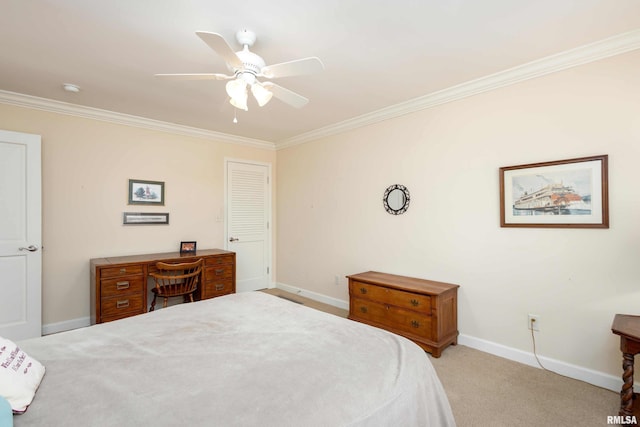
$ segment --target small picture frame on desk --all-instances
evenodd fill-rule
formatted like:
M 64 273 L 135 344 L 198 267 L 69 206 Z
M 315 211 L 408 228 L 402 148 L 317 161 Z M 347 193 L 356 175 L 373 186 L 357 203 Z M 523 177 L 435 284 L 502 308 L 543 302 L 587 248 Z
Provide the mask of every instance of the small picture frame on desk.
M 195 254 L 196 252 L 197 241 L 182 241 L 180 245 L 180 253 L 181 255 L 188 254 Z

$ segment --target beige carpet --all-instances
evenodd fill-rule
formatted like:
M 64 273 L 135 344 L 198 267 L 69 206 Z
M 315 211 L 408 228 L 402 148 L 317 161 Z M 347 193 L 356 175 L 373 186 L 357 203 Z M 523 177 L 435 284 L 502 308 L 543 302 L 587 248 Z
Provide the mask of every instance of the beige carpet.
M 515 362 L 463 346 L 449 346 L 439 359 L 430 358 L 446 391 L 459 427 L 474 426 L 530 426 L 534 427 L 555 426 L 607 426 L 607 416 L 618 415 L 620 394 L 579 381 Z
M 469 348 L 461 345 L 447 347 L 438 359 L 430 357 L 448 396 L 458 427 L 500 427 L 504 426 L 559 427 L 567 426 L 600 427 L 607 425 L 607 416 L 618 415 L 620 394 L 585 383 Z M 268 289 L 263 291 L 324 311 L 344 317 L 348 315 L 347 311 L 277 289 Z

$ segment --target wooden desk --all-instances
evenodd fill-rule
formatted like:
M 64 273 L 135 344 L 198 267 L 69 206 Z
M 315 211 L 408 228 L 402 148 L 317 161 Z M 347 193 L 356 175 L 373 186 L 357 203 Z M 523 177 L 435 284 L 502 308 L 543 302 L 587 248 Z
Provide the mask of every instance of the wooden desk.
M 634 356 L 640 352 L 640 316 L 616 314 L 612 326 L 612 332 L 620 336 L 620 348 L 623 354 L 623 377 L 623 386 L 620 394 L 621 398 L 621 403 L 619 415 L 624 416 L 634 416 L 640 420 L 640 405 L 634 405 L 637 394 L 633 390 L 634 360 Z
M 204 259 L 204 265 L 195 296 L 197 300 L 211 298 L 236 292 L 235 269 L 236 271 L 235 253 L 219 249 L 198 250 L 195 254 L 182 255 L 178 252 L 126 256 L 90 259 L 91 278 L 90 293 L 90 316 L 91 324 L 106 322 L 147 312 L 147 284 L 150 272 L 157 271 L 155 264 L 160 261 L 170 263 L 192 262 L 200 258 Z

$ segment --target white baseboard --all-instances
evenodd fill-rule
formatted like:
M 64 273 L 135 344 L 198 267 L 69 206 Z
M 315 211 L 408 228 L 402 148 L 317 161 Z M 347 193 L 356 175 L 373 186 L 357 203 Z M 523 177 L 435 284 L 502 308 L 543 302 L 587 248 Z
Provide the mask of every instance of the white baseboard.
M 548 370 L 581 381 L 616 392 L 620 392 L 622 385 L 622 378 L 618 377 L 561 361 L 543 356 L 538 355 L 538 358 L 543 366 Z M 458 336 L 458 343 L 481 351 L 514 361 L 538 368 L 540 367 L 535 358 L 535 354 L 505 346 L 500 344 L 462 334 Z
M 42 335 L 47 335 L 79 328 L 90 326 L 90 317 L 85 317 L 81 318 L 73 319 L 66 321 L 48 324 L 42 326 Z
M 349 302 L 314 292 L 306 290 L 296 287 L 277 282 L 276 281 L 275 287 L 282 290 L 305 297 L 343 309 L 348 310 L 349 308 Z

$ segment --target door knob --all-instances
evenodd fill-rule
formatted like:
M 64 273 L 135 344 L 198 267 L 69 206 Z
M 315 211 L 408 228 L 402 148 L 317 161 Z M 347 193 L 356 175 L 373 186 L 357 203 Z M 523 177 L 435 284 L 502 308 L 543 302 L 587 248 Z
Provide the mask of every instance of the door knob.
M 238 238 L 231 237 L 230 239 L 229 237 L 229 241 L 232 242 L 237 241 L 240 239 Z
M 18 249 L 22 251 L 26 250 L 30 252 L 34 252 L 38 250 L 39 248 L 37 246 L 31 245 L 27 247 L 21 247 Z

